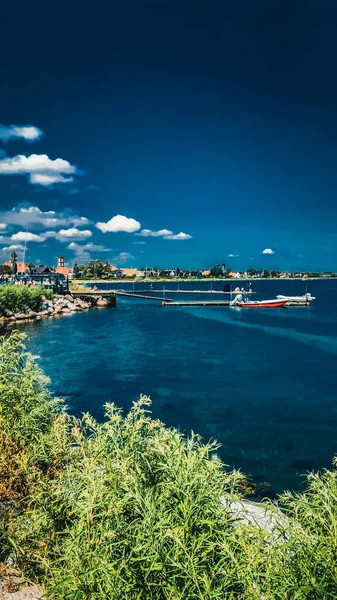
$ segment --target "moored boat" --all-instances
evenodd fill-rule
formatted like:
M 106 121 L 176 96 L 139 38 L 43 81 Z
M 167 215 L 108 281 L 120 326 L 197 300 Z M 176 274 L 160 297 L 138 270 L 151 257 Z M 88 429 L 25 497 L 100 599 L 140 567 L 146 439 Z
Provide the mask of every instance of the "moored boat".
M 283 307 L 287 304 L 288 300 L 271 299 L 273 300 L 253 301 L 242 302 L 240 306 L 243 308 L 278 308 Z
M 240 293 L 230 304 L 231 307 L 250 308 L 279 308 L 283 307 L 287 305 L 288 301 L 287 299 L 277 299 L 279 298 L 268 300 L 254 301 L 248 300 L 244 300 L 242 295 Z
M 310 295 L 312 294 L 308 293 L 307 293 L 302 296 L 291 296 L 279 295 L 278 294 L 277 299 L 283 300 L 287 300 L 289 304 L 290 303 L 294 305 L 295 304 L 300 304 L 300 305 L 304 304 L 308 304 L 317 298 L 314 297 Z

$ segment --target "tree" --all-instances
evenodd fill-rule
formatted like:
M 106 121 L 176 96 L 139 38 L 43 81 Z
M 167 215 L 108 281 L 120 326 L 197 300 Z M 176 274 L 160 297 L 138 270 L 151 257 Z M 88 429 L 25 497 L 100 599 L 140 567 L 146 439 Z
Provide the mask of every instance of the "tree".
M 103 276 L 107 278 L 109 278 L 111 275 L 111 263 L 107 260 L 106 260 L 103 266 Z
M 88 264 L 87 276 L 92 276 L 96 278 L 101 278 L 103 275 L 104 266 L 102 262 L 101 261 L 96 259 L 97 260 L 90 260 Z
M 210 276 L 213 278 L 222 278 L 224 275 L 222 267 L 220 264 L 215 264 L 210 270 Z
M 272 278 L 276 278 L 280 277 L 280 271 L 276 270 L 271 270 L 270 275 Z
M 74 278 L 79 278 L 81 276 L 81 272 L 80 268 L 77 263 L 76 261 L 73 266 L 73 274 Z
M 0 275 L 11 275 L 11 270 L 9 266 L 3 264 L 1 265 L 0 266 Z
M 256 275 L 257 273 L 256 269 L 252 268 L 248 268 L 250 269 L 247 269 L 247 275 L 250 277 L 252 277 Z

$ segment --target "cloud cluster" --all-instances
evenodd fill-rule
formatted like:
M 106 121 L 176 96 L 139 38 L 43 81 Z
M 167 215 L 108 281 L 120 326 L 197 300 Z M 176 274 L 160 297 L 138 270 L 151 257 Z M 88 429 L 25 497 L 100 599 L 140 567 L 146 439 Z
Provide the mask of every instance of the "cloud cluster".
M 81 230 L 77 228 L 73 227 L 68 229 L 62 229 L 58 231 L 48 231 L 41 235 L 45 239 L 50 238 L 54 238 L 61 242 L 65 242 L 71 239 L 76 240 L 83 240 L 88 238 L 92 236 L 92 232 L 89 230 Z
M 45 235 L 39 235 L 29 232 L 19 231 L 11 236 L 11 239 L 15 241 L 25 242 L 42 242 L 46 240 Z
M 193 237 L 191 235 L 181 232 L 177 234 L 172 234 L 174 233 L 170 230 L 166 229 L 162 229 L 157 231 L 153 231 L 149 229 L 143 229 L 138 233 L 136 235 L 144 237 L 162 237 L 163 239 L 170 240 L 185 240 L 190 239 Z
M 0 160 L 0 175 L 28 175 L 30 183 L 45 186 L 47 187 L 56 183 L 68 183 L 73 181 L 73 174 L 82 174 L 76 166 L 72 165 L 67 161 L 61 158 L 52 160 L 45 154 L 39 155 L 33 154 L 29 156 L 19 155 L 11 158 L 7 157 Z
M 16 225 L 20 226 L 40 229 L 44 228 L 68 226 L 72 225 L 77 226 L 86 226 L 90 224 L 90 221 L 85 217 L 80 217 L 77 215 L 73 215 L 66 211 L 57 213 L 54 211 L 41 211 L 37 206 L 31 206 L 27 207 L 16 207 L 9 211 L 0 212 L 0 229 L 4 229 L 8 225 Z
M 180 232 L 180 233 L 173 235 L 174 234 L 164 236 L 164 239 L 171 240 L 185 240 L 192 239 L 192 236 L 183 232 Z
M 137 220 L 121 215 L 116 215 L 107 222 L 99 222 L 95 224 L 97 228 L 104 233 L 109 232 L 115 233 L 120 232 L 133 233 L 137 231 L 141 228 L 141 224 Z
M 67 247 L 67 248 L 76 252 L 84 250 L 87 251 L 102 252 L 106 252 L 110 251 L 110 249 L 98 244 L 88 243 L 83 245 L 75 243 L 76 242 L 71 242 Z
M 237 254 L 233 254 L 231 253 L 227 255 L 229 256 L 227 257 L 232 258 L 236 258 L 240 256 Z
M 153 231 L 149 229 L 142 229 L 139 233 L 135 234 L 144 237 L 162 237 L 170 235 L 174 234 L 173 233 L 173 232 L 167 229 L 162 229 L 157 231 Z
M 267 255 L 271 255 L 275 254 L 275 251 L 270 248 L 267 248 L 262 251 L 262 254 Z
M 31 125 L 27 125 L 23 126 L 12 125 L 8 126 L 0 124 L 0 140 L 6 142 L 12 139 L 19 138 L 23 139 L 28 142 L 33 142 L 39 140 L 44 135 L 43 131 L 36 127 Z

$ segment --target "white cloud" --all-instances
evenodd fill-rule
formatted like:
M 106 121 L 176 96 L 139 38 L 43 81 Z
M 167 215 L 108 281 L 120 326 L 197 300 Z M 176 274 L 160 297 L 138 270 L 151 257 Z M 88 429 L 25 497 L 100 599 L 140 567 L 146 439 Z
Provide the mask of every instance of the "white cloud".
M 67 248 L 76 252 L 82 250 L 98 252 L 106 252 L 110 251 L 110 249 L 105 247 L 102 245 L 96 245 L 92 243 L 88 243 L 84 245 L 78 244 L 74 242 L 71 242 L 67 247 Z
M 27 207 L 15 207 L 11 210 L 0 213 L 0 217 L 4 224 L 13 225 L 17 225 L 25 227 L 32 227 L 39 228 L 65 226 L 73 225 L 76 226 L 82 226 L 90 224 L 90 222 L 87 218 L 71 215 L 70 212 L 57 213 L 54 211 L 41 211 L 37 206 L 31 206 Z M 0 224 L 0 229 L 3 228 Z
M 263 254 L 267 255 L 271 255 L 275 254 L 275 251 L 270 248 L 267 248 L 263 250 L 262 253 Z
M 43 234 L 44 239 L 49 238 L 54 238 L 62 242 L 67 241 L 71 239 L 76 240 L 82 240 L 92 236 L 92 232 L 89 230 L 80 230 L 74 227 L 67 229 L 62 229 L 58 231 L 48 231 Z
M 162 229 L 157 231 L 153 231 L 149 229 L 143 229 L 142 231 L 136 234 L 137 235 L 145 237 L 162 237 L 166 236 L 173 235 L 173 232 L 167 229 Z
M 121 264 L 125 264 L 127 261 L 135 258 L 133 255 L 127 252 L 121 252 L 121 253 L 113 258 L 113 262 L 115 262 Z
M 135 241 L 131 243 L 134 245 L 144 245 L 147 243 L 144 241 Z
M 33 233 L 29 232 L 20 231 L 10 237 L 13 241 L 41 242 L 45 241 L 45 239 L 44 235 L 37 235 Z
M 55 183 L 68 183 L 73 181 L 75 179 L 71 176 L 69 177 L 65 177 L 59 173 L 51 174 L 35 173 L 30 174 L 30 183 L 42 185 L 47 187 Z
M 4 223 L 0 223 L 0 230 L 5 230 L 6 228 L 6 224 Z
M 236 258 L 240 256 L 237 254 L 233 254 L 231 253 L 227 255 L 229 256 L 227 257 L 232 258 Z
M 57 183 L 67 183 L 73 180 L 72 174 L 81 174 L 77 167 L 65 160 L 60 158 L 53 160 L 44 154 L 42 155 L 33 154 L 28 157 L 24 155 L 18 155 L 12 158 L 8 157 L 0 160 L 0 175 L 20 175 L 25 174 L 30 176 L 30 183 L 48 186 Z M 69 177 L 64 177 L 63 174 L 71 176 Z
M 192 237 L 191 235 L 181 232 L 179 234 L 171 235 L 166 235 L 165 234 L 164 239 L 173 240 L 184 240 L 191 239 Z
M 4 247 L 0 250 L 3 252 L 7 252 L 15 250 L 23 250 L 25 246 L 17 244 L 13 244 L 6 247 Z
M 14 125 L 6 126 L 0 124 L 0 139 L 6 142 L 13 138 L 21 138 L 29 142 L 33 142 L 38 140 L 44 135 L 43 131 L 36 127 L 31 125 L 21 126 Z
M 96 223 L 96 227 L 102 231 L 103 233 L 108 232 L 114 232 L 112 233 L 122 232 L 133 233 L 137 231 L 141 228 L 141 224 L 133 218 L 128 218 L 122 215 L 116 215 L 107 222 L 100 222 Z

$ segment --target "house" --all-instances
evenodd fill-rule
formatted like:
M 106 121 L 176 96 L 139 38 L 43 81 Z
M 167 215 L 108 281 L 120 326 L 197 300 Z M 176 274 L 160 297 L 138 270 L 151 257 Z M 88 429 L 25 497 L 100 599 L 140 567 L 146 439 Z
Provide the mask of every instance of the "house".
M 28 273 L 29 271 L 29 267 L 26 263 L 17 261 L 19 262 L 15 263 L 17 264 L 17 273 L 20 274 Z M 11 267 L 11 263 L 12 262 L 8 261 L 3 264 L 6 266 Z
M 138 273 L 138 269 L 134 268 L 124 268 L 122 269 L 121 269 L 123 278 L 124 277 L 136 277 L 137 273 Z
M 210 275 L 210 270 L 204 270 L 201 272 L 201 276 L 204 277 L 209 277 Z
M 113 267 L 115 268 L 111 269 L 111 275 L 112 277 L 117 279 L 121 279 L 123 276 L 122 270 L 117 268 L 118 267 Z
M 165 269 L 160 272 L 160 277 L 164 278 L 167 277 L 175 277 L 176 273 L 175 274 L 175 270 L 167 269 Z
M 48 266 L 42 265 L 37 266 L 39 267 L 35 267 L 31 269 L 31 274 L 42 276 L 40 275 L 49 275 L 53 273 L 54 271 L 50 268 Z

